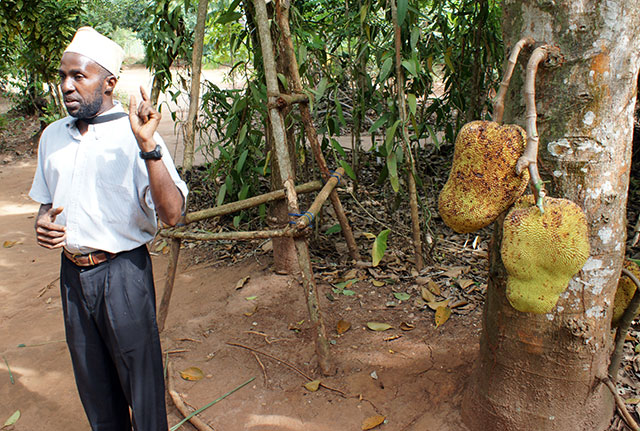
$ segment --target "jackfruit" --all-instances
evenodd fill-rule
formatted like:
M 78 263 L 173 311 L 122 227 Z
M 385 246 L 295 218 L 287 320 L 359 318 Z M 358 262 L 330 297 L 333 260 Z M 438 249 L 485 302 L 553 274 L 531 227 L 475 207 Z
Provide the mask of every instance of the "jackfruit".
M 614 300 L 614 307 L 612 319 L 612 327 L 616 327 L 618 324 L 629 304 L 637 288 L 634 282 L 627 276 L 623 274 L 620 278 Z M 640 267 L 635 263 L 625 258 L 623 265 L 628 270 L 640 280 Z
M 548 313 L 555 307 L 561 293 L 565 291 L 571 278 L 583 267 L 589 255 L 588 227 L 585 214 L 579 206 L 569 200 L 546 197 L 544 203 L 544 214 L 536 207 L 532 194 L 519 198 L 506 216 L 504 222 L 501 255 L 507 274 L 506 296 L 513 307 L 521 312 Z
M 526 132 L 518 125 L 501 125 L 495 122 L 483 121 L 473 121 L 463 126 L 456 139 L 452 166 L 448 179 L 439 196 L 439 213 L 445 223 L 455 231 L 461 233 L 473 232 L 490 224 L 516 200 L 525 192 L 529 178 L 528 170 L 518 176 L 516 172 L 516 163 L 523 153 L 526 143 Z

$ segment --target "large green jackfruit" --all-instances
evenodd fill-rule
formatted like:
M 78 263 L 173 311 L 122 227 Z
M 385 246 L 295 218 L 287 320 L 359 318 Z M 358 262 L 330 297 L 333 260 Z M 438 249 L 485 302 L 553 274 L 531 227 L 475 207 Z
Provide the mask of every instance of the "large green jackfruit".
M 623 274 L 620 278 L 614 300 L 614 307 L 612 319 L 612 325 L 613 327 L 617 326 L 629 304 L 637 288 L 634 282 L 627 276 Z M 625 258 L 624 263 L 624 267 L 637 277 L 636 278 L 640 279 L 640 267 L 635 263 Z
M 448 179 L 439 196 L 439 213 L 445 223 L 455 231 L 461 233 L 473 232 L 492 223 L 500 214 L 508 209 L 514 201 L 524 193 L 529 179 L 529 174 L 526 170 L 520 177 L 516 173 L 516 163 L 523 153 L 526 143 L 526 132 L 518 125 L 501 125 L 495 122 L 481 121 L 473 121 L 463 126 L 456 139 L 452 167 Z
M 501 257 L 508 274 L 506 290 L 506 296 L 513 307 L 521 312 L 544 313 L 551 312 L 558 300 L 560 294 L 567 289 L 569 281 L 584 265 L 589 255 L 588 227 L 586 217 L 581 208 L 569 200 L 546 197 L 544 203 L 544 214 L 536 206 L 532 195 L 520 197 L 505 217 L 501 250 Z

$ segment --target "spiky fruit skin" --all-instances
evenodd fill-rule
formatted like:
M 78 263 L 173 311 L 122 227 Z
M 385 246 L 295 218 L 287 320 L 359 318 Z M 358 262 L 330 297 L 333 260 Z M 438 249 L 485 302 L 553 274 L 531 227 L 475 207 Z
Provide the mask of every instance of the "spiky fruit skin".
M 634 282 L 626 275 L 622 275 L 619 280 L 619 281 L 614 300 L 614 306 L 612 320 L 612 327 L 616 327 L 618 324 L 629 304 L 637 288 Z M 636 276 L 636 278 L 640 279 L 640 267 L 635 263 L 629 260 L 625 259 L 623 264 L 626 269 Z
M 517 161 L 522 155 L 526 144 L 526 132 L 518 125 L 501 125 L 495 122 L 481 121 L 473 121 L 463 126 L 456 139 L 452 167 L 448 179 L 439 196 L 439 213 L 445 223 L 456 232 L 462 233 L 473 232 L 492 223 L 498 216 L 509 208 L 517 198 L 523 194 L 530 178 L 527 171 L 518 176 L 515 169 Z
M 571 278 L 584 266 L 590 251 L 586 216 L 580 207 L 568 200 L 546 197 L 544 203 L 544 215 L 535 205 L 533 196 L 527 195 L 517 200 L 506 216 L 504 222 L 501 255 L 507 274 L 506 296 L 513 307 L 521 312 L 550 313 L 555 306 L 561 293 L 565 291 Z

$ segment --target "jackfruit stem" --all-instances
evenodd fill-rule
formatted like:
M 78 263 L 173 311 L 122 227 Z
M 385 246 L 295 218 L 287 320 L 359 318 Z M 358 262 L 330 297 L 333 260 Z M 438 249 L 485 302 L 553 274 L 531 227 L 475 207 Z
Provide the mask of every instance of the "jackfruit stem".
M 527 144 L 523 154 L 519 159 L 516 165 L 516 170 L 519 176 L 527 166 L 530 174 L 530 184 L 535 198 L 536 204 L 540 209 L 543 214 L 544 187 L 538 170 L 537 161 L 539 138 L 537 130 L 537 114 L 535 102 L 535 80 L 538 67 L 540 63 L 547 59 L 549 51 L 549 45 L 542 45 L 534 50 L 527 64 L 525 84 L 526 122 Z
M 496 98 L 494 103 L 493 112 L 493 121 L 499 124 L 503 122 L 502 121 L 504 110 L 504 103 L 512 74 L 516 64 L 520 51 L 526 46 L 535 44 L 535 39 L 528 37 L 520 40 L 515 44 L 510 54 Z

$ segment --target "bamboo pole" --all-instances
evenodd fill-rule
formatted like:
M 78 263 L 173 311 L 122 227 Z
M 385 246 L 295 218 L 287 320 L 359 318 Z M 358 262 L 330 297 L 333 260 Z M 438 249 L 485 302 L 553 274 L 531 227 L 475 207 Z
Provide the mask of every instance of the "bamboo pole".
M 200 93 L 200 82 L 204 39 L 205 27 L 209 0 L 199 0 L 198 5 L 197 20 L 194 32 L 194 43 L 192 57 L 192 74 L 190 94 L 190 101 L 187 119 L 185 126 L 185 137 L 183 163 L 183 169 L 188 172 L 192 169 L 194 160 L 195 132 L 198 111 L 200 103 L 199 97 Z
M 261 195 L 211 208 L 206 209 L 186 214 L 184 221 L 187 224 L 211 218 L 229 214 L 250 208 L 279 199 L 284 199 L 286 196 L 285 190 L 281 189 Z M 303 194 L 313 192 L 321 189 L 323 185 L 320 181 L 312 181 L 295 187 L 296 193 Z
M 278 23 L 281 31 L 286 53 L 289 69 L 292 87 L 295 93 L 303 93 L 302 81 L 299 74 L 297 61 L 294 52 L 289 23 L 289 12 L 290 0 L 276 0 L 276 11 Z M 300 103 L 299 107 L 306 135 L 317 163 L 319 167 L 324 180 L 326 181 L 332 176 L 328 168 L 319 143 L 316 130 L 313 124 L 308 103 Z M 336 191 L 335 190 L 329 195 L 335 212 L 342 229 L 342 233 L 346 241 L 351 258 L 358 262 L 361 259 L 350 224 L 345 214 L 343 207 Z
M 298 255 L 299 264 L 311 323 L 315 326 L 315 345 L 318 362 L 322 373 L 326 375 L 335 373 L 330 358 L 329 345 L 326 333 L 326 329 L 320 312 L 318 294 L 311 266 L 310 256 L 306 239 L 297 237 L 294 241 Z M 294 186 L 293 172 L 287 148 L 283 117 L 274 106 L 267 111 L 271 122 L 275 149 L 282 182 L 287 194 L 288 212 L 293 213 L 298 213 L 297 197 Z M 255 16 L 260 42 L 268 94 L 278 94 L 278 86 L 273 49 L 265 0 L 253 0 Z M 272 107 L 276 101 L 274 96 L 269 96 L 268 101 Z
M 419 211 L 417 197 L 417 191 L 415 177 L 416 172 L 415 165 L 415 161 L 408 140 L 408 133 L 407 118 L 404 87 L 404 78 L 401 63 L 401 30 L 398 23 L 397 13 L 396 0 L 391 0 L 391 5 L 392 19 L 394 27 L 395 62 L 397 91 L 397 99 L 401 123 L 402 123 L 402 146 L 406 157 L 410 165 L 408 176 L 409 195 L 412 225 L 412 234 L 415 256 L 415 262 L 416 268 L 419 272 L 423 267 L 422 243 Z
M 270 239 L 270 238 L 295 237 L 305 234 L 299 230 L 288 227 L 282 229 L 255 231 L 224 232 L 210 233 L 200 233 L 180 231 L 164 231 L 160 234 L 165 237 L 175 239 L 201 241 L 247 240 Z
M 310 225 L 317 215 L 329 196 L 334 191 L 335 187 L 338 183 L 340 178 L 344 175 L 344 169 L 339 167 L 334 176 L 331 177 L 317 196 L 311 206 L 303 215 L 299 217 L 295 224 L 297 229 L 303 229 Z M 308 217 L 304 215 L 309 213 Z

